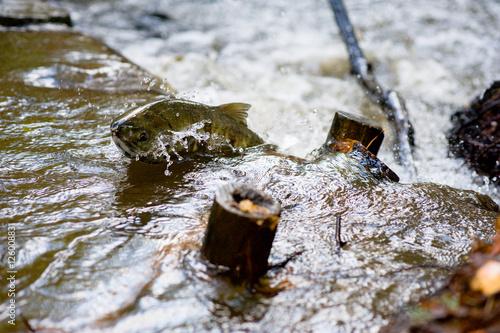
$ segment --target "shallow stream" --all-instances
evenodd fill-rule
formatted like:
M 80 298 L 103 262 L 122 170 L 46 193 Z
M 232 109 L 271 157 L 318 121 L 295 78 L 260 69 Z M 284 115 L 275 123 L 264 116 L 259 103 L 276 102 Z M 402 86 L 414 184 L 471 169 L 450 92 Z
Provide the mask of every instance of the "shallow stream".
M 489 85 L 500 74 L 499 3 L 495 1 L 345 1 L 366 54 L 382 82 L 404 95 L 417 134 L 416 177 L 396 164 L 391 153 L 391 129 L 378 108 L 371 104 L 350 74 L 347 56 L 326 1 L 122 1 L 58 1 L 71 12 L 76 30 L 98 38 L 161 79 L 165 78 L 182 97 L 213 105 L 238 101 L 252 104 L 248 125 L 272 143 L 229 156 L 187 158 L 168 167 L 137 162 L 122 156 L 111 141 L 109 127 L 111 120 L 130 108 L 159 99 L 156 90 L 164 83 L 92 39 L 58 26 L 0 31 L 0 214 L 3 225 L 15 225 L 17 326 L 7 324 L 8 283 L 1 280 L 0 331 L 26 331 L 26 323 L 40 331 L 168 332 L 173 331 L 329 332 L 376 331 L 392 323 L 406 306 L 436 291 L 450 273 L 450 268 L 464 261 L 474 237 L 488 241 L 499 213 L 492 210 L 500 200 L 497 189 L 463 165 L 463 161 L 447 157 L 446 137 L 450 115 Z M 212 274 L 199 252 L 215 190 L 227 181 L 253 184 L 281 202 L 282 214 L 270 259 L 272 265 L 301 252 L 283 268 L 270 271 L 266 277 L 270 286 L 283 288 L 276 294 L 249 293 Z M 378 179 L 347 154 L 327 155 L 314 162 L 302 159 L 323 143 L 336 109 L 366 116 L 388 128 L 379 157 L 402 178 L 400 184 Z M 335 245 L 335 215 L 343 215 L 343 237 L 347 244 L 341 251 Z M 3 278 L 9 270 L 5 227 L 0 246 Z

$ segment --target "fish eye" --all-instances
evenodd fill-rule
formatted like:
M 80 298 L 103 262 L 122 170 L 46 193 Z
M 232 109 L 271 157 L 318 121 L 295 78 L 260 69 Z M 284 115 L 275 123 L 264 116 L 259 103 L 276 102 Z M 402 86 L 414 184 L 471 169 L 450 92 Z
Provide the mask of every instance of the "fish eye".
M 149 137 L 148 133 L 146 131 L 142 131 L 139 136 L 138 139 L 138 141 L 143 142 L 143 141 L 147 141 Z

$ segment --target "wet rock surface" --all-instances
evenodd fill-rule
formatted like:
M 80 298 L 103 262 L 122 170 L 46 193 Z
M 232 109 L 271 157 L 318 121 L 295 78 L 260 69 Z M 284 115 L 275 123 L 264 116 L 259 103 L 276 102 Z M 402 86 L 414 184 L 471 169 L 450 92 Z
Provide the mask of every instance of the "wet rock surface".
M 22 26 L 30 24 L 53 23 L 57 23 L 72 26 L 72 22 L 69 13 L 63 9 L 53 6 L 38 0 L 4 0 L 0 2 L 0 25 L 5 26 Z
M 418 307 L 414 307 L 411 313 L 411 324 L 408 332 L 425 332 L 429 333 L 454 332 L 468 332 L 472 331 L 483 332 L 500 332 L 500 218 L 497 222 L 497 233 L 493 240 L 492 244 L 485 244 L 481 242 L 476 242 L 466 263 L 456 270 L 445 287 L 434 296 L 420 302 Z
M 170 85 L 130 62 L 122 56 L 92 37 L 86 36 L 72 30 L 62 31 L 38 30 L 40 31 L 0 31 L 1 55 L 4 61 L 2 68 L 5 74 L 3 80 L 4 84 L 21 84 L 27 87 L 74 91 L 81 90 L 94 90 L 103 92 L 131 94 L 136 93 L 145 93 L 161 95 L 168 95 Z
M 149 165 L 122 157 L 111 141 L 109 126 L 113 118 L 132 108 L 164 97 L 167 84 L 128 61 L 95 39 L 70 31 L 0 31 L 0 146 L 2 150 L 0 157 L 0 212 L 3 224 L 10 223 L 16 228 L 16 286 L 17 326 L 9 326 L 6 308 L 9 303 L 6 281 L 0 281 L 0 331 L 27 331 L 29 327 L 41 331 L 106 331 L 137 332 L 167 330 L 196 331 L 367 331 L 385 326 L 400 309 L 438 289 L 448 276 L 447 267 L 463 262 L 473 238 L 487 239 L 493 235 L 499 207 L 489 198 L 476 192 L 429 183 L 396 183 L 374 175 L 367 167 L 360 164 L 356 153 L 332 152 L 312 161 L 276 153 L 276 147 L 266 145 L 227 155 L 190 157 L 168 166 L 169 176 L 165 174 L 167 164 Z M 281 203 L 282 212 L 269 260 L 270 264 L 282 262 L 297 252 L 302 251 L 282 269 L 270 271 L 266 277 L 270 286 L 287 285 L 273 297 L 237 289 L 211 273 L 200 252 L 215 191 L 226 182 L 246 183 L 262 190 Z M 343 239 L 348 243 L 340 252 L 335 237 L 335 217 L 342 214 Z M 0 257 L 6 261 L 7 243 L 1 243 Z M 0 272 L 5 277 L 8 267 L 2 265 Z

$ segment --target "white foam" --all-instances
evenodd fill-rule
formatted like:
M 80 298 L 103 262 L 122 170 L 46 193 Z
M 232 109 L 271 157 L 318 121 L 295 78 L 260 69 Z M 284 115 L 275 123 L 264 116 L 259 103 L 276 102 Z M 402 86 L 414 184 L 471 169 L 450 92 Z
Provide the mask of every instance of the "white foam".
M 161 0 L 153 4 L 174 18 L 162 27 L 150 27 L 155 31 L 161 31 L 163 37 L 144 37 L 144 32 L 128 29 L 117 23 L 113 34 L 114 23 L 107 19 L 104 30 L 93 20 L 92 33 L 98 34 L 133 61 L 164 78 L 186 98 L 213 105 L 232 102 L 245 102 L 253 105 L 248 114 L 250 127 L 291 154 L 305 156 L 324 141 L 336 109 L 366 116 L 387 128 L 385 142 L 380 153 L 384 161 L 404 176 L 405 170 L 395 164 L 390 147 L 391 129 L 380 109 L 369 102 L 362 90 L 350 75 L 347 54 L 327 2 L 321 0 L 305 1 L 216 1 L 202 2 Z M 417 147 L 416 158 L 421 180 L 474 189 L 493 196 L 500 203 L 500 198 L 483 184 L 482 178 L 462 166 L 462 160 L 449 158 L 445 133 L 450 128 L 450 115 L 486 88 L 500 74 L 498 27 L 497 21 L 500 4 L 490 2 L 488 11 L 481 2 L 471 1 L 450 2 L 445 0 L 430 1 L 422 0 L 409 2 L 361 0 L 345 4 L 365 55 L 373 63 L 376 76 L 384 86 L 394 88 L 405 98 L 416 133 Z M 152 1 L 126 2 L 136 10 L 136 15 L 153 5 Z

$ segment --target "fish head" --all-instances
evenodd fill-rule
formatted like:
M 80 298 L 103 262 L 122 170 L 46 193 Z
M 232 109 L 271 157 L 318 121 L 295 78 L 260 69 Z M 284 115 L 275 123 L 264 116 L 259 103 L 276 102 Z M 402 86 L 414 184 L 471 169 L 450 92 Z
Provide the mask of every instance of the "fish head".
M 114 120 L 110 126 L 113 142 L 128 156 L 143 161 L 151 163 L 158 163 L 165 159 L 161 151 L 162 145 L 159 145 L 159 138 L 163 131 L 167 131 L 171 130 L 170 124 L 166 122 L 147 106 L 137 108 L 125 113 Z

